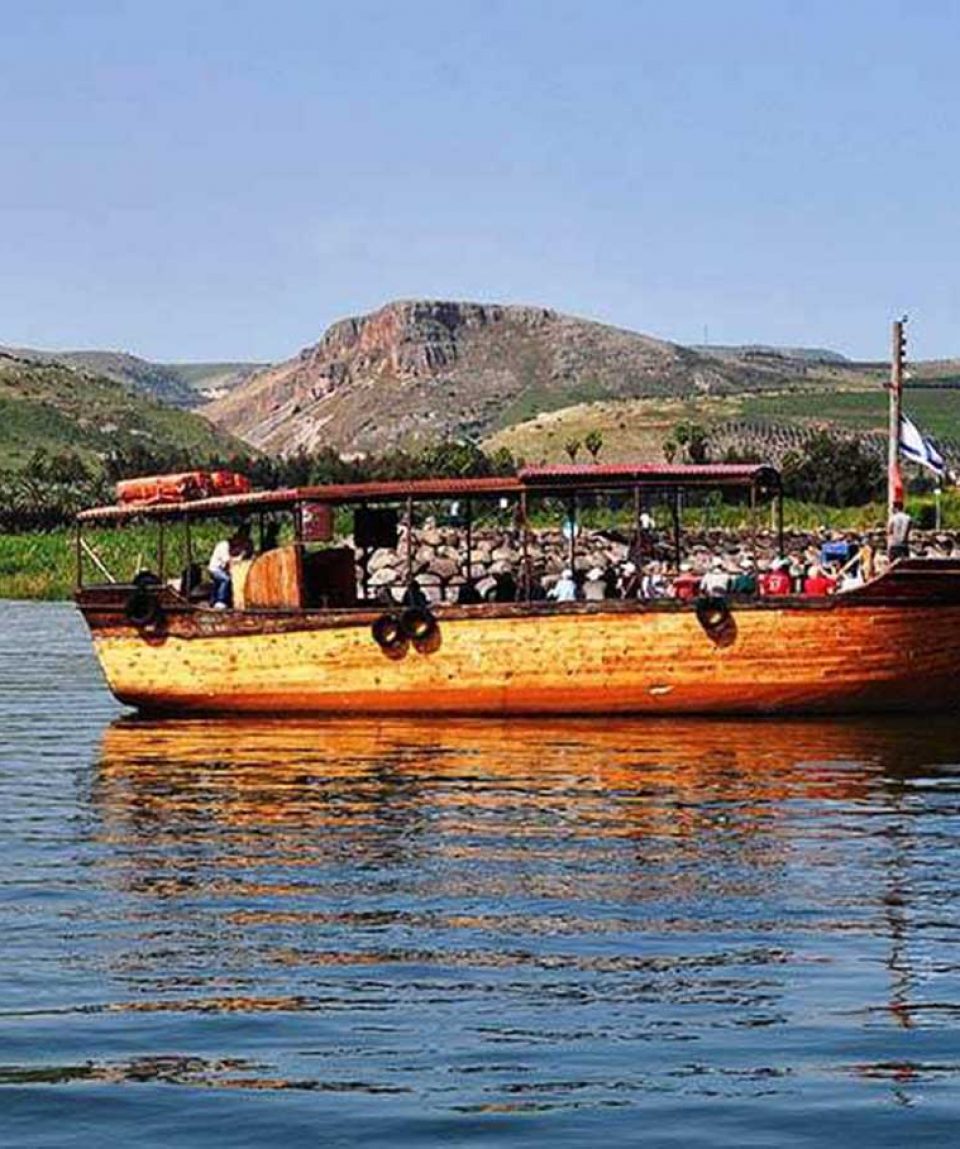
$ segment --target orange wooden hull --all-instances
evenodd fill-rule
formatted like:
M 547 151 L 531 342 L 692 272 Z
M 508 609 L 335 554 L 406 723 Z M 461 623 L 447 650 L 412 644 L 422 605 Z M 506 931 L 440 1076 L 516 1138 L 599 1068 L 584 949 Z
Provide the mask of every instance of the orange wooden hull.
M 842 600 L 759 602 L 735 606 L 723 642 L 707 632 L 692 607 L 675 604 L 646 608 L 639 604 L 438 608 L 439 633 L 432 642 L 386 654 L 372 638 L 370 624 L 377 614 L 306 612 L 269 613 L 196 611 L 170 616 L 164 627 L 147 633 L 81 600 L 108 683 L 118 699 L 138 708 L 171 712 L 554 714 L 652 714 L 848 713 L 894 709 L 944 709 L 956 706 L 960 655 L 960 608 L 953 579 L 945 600 L 927 592 L 874 594 Z

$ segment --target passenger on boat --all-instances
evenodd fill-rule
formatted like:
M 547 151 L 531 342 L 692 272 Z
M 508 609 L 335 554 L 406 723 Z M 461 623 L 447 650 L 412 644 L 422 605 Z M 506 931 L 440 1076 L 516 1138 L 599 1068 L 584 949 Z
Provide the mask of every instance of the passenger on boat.
M 481 603 L 483 600 L 478 590 L 475 582 L 471 579 L 467 579 L 461 585 L 458 590 L 456 601 L 458 605 L 475 605 Z
M 754 596 L 757 592 L 757 580 L 754 568 L 754 560 L 745 555 L 740 558 L 738 572 L 731 578 L 729 592 L 734 595 L 741 596 Z
M 619 586 L 619 579 L 615 567 L 609 565 L 604 574 L 604 597 L 607 599 L 617 599 L 620 597 Z
M 212 596 L 212 604 L 215 609 L 226 609 L 232 605 L 232 589 L 231 568 L 233 561 L 251 557 L 253 550 L 249 526 L 243 523 L 229 539 L 222 539 L 215 545 L 208 564 L 208 570 L 213 581 Z
M 862 572 L 862 568 L 856 567 L 845 568 L 838 575 L 836 580 L 837 584 L 836 589 L 838 593 L 843 593 L 857 589 L 864 585 L 865 581 Z
M 673 582 L 673 596 L 681 601 L 692 601 L 697 595 L 700 588 L 701 580 L 700 576 L 694 572 L 690 563 L 685 562 L 680 564 L 679 572 Z
M 547 596 L 542 580 L 543 570 L 538 566 L 536 570 L 531 570 L 528 575 L 526 571 L 522 571 L 517 593 L 517 601 L 543 601 Z
M 641 587 L 641 580 L 635 563 L 629 560 L 623 564 L 617 583 L 619 598 L 630 599 L 637 597 Z
M 814 564 L 809 567 L 803 583 L 803 595 L 808 596 L 821 597 L 835 593 L 837 585 L 836 579 L 829 576 L 818 564 Z
M 888 554 L 891 561 L 907 557 L 909 553 L 909 539 L 912 522 L 910 515 L 906 512 L 902 500 L 894 501 L 892 513 L 889 520 L 887 532 L 887 544 Z
M 710 568 L 703 576 L 700 581 L 700 590 L 704 595 L 716 597 L 726 595 L 730 589 L 730 577 L 724 566 L 723 559 L 718 556 L 711 560 Z
M 785 558 L 778 558 L 771 565 L 770 569 L 762 573 L 758 581 L 759 593 L 761 597 L 771 597 L 789 595 L 792 591 L 792 584 L 789 572 L 790 561 Z
M 494 584 L 487 595 L 487 600 L 500 603 L 517 601 L 517 583 L 511 571 L 507 567 L 492 571 Z
M 558 602 L 566 602 L 575 601 L 577 597 L 577 588 L 572 568 L 564 568 L 559 579 L 547 593 L 547 597 Z
M 650 600 L 667 596 L 669 589 L 667 581 L 661 564 L 657 562 L 651 562 L 646 566 L 640 582 L 640 598 Z
M 583 598 L 587 601 L 602 601 L 606 598 L 605 572 L 602 568 L 594 567 L 587 573 L 583 588 Z

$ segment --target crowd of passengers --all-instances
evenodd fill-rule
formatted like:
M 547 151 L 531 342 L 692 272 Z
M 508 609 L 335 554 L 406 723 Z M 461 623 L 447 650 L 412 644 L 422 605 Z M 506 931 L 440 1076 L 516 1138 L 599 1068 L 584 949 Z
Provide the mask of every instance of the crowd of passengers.
M 861 545 L 842 563 L 811 546 L 803 553 L 760 562 L 748 552 L 682 562 L 678 568 L 663 560 L 640 562 L 629 560 L 618 566 L 596 567 L 581 573 L 568 566 L 553 583 L 534 576 L 528 594 L 523 583 L 508 569 L 493 570 L 489 579 L 461 584 L 457 596 L 458 604 L 536 600 L 551 600 L 560 602 L 638 599 L 645 600 L 672 599 L 690 601 L 703 597 L 768 597 L 792 595 L 825 596 L 854 590 L 885 570 L 888 556 L 875 553 L 869 544 Z
M 483 602 L 648 600 L 671 599 L 688 602 L 704 597 L 760 598 L 793 595 L 820 597 L 852 591 L 885 572 L 891 560 L 908 556 L 910 522 L 899 503 L 890 523 L 903 530 L 888 530 L 887 553 L 876 551 L 867 540 L 859 544 L 830 541 L 818 548 L 811 543 L 803 552 L 766 560 L 745 549 L 719 557 L 700 553 L 676 566 L 668 560 L 651 557 L 647 548 L 653 548 L 654 532 L 642 531 L 637 547 L 624 563 L 593 567 L 584 573 L 568 566 L 556 578 L 533 569 L 529 585 L 504 562 L 495 563 L 485 579 L 463 581 L 456 590 L 456 602 L 464 606 Z M 252 558 L 254 550 L 249 527 L 243 524 L 230 538 L 218 542 L 207 566 L 212 585 L 210 603 L 221 610 L 232 603 L 231 566 L 235 560 Z M 416 581 L 403 592 L 403 603 L 426 606 L 429 600 Z M 392 588 L 383 585 L 375 595 L 380 602 L 397 603 Z M 262 552 L 277 545 L 276 527 L 272 525 L 262 541 Z

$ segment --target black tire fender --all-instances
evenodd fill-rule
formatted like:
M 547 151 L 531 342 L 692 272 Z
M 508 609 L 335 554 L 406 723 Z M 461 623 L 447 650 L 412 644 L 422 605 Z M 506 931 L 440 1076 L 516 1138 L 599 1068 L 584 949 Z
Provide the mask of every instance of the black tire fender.
M 401 618 L 392 613 L 386 613 L 376 618 L 371 627 L 371 632 L 374 639 L 381 648 L 386 651 L 392 651 L 401 647 L 406 640 L 406 635 Z
M 438 625 L 436 618 L 428 609 L 421 607 L 410 607 L 404 611 L 401 620 L 402 631 L 408 639 L 415 643 L 422 643 L 427 642 L 437 633 Z
M 705 631 L 711 635 L 717 634 L 724 630 L 731 622 L 731 611 L 726 599 L 718 596 L 714 597 L 708 597 L 698 598 L 696 605 L 696 612 L 698 620 Z
M 132 592 L 127 599 L 124 608 L 125 615 L 129 622 L 140 629 L 156 625 L 162 618 L 162 609 L 156 595 L 142 586 Z

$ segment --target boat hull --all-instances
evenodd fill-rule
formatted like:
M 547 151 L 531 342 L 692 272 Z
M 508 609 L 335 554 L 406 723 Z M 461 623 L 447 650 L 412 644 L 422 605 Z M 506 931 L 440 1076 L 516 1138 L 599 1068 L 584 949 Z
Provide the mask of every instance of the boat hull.
M 557 714 L 669 713 L 709 714 L 832 713 L 955 707 L 960 666 L 960 606 L 953 583 L 947 596 L 888 588 L 888 594 L 845 599 L 762 601 L 734 605 L 722 628 L 711 631 L 693 606 L 624 603 L 438 608 L 438 632 L 426 643 L 405 642 L 396 651 L 384 652 L 370 634 L 378 613 L 168 611 L 158 628 L 135 628 L 107 601 L 81 601 L 107 681 L 118 700 L 141 709 L 167 712 Z

